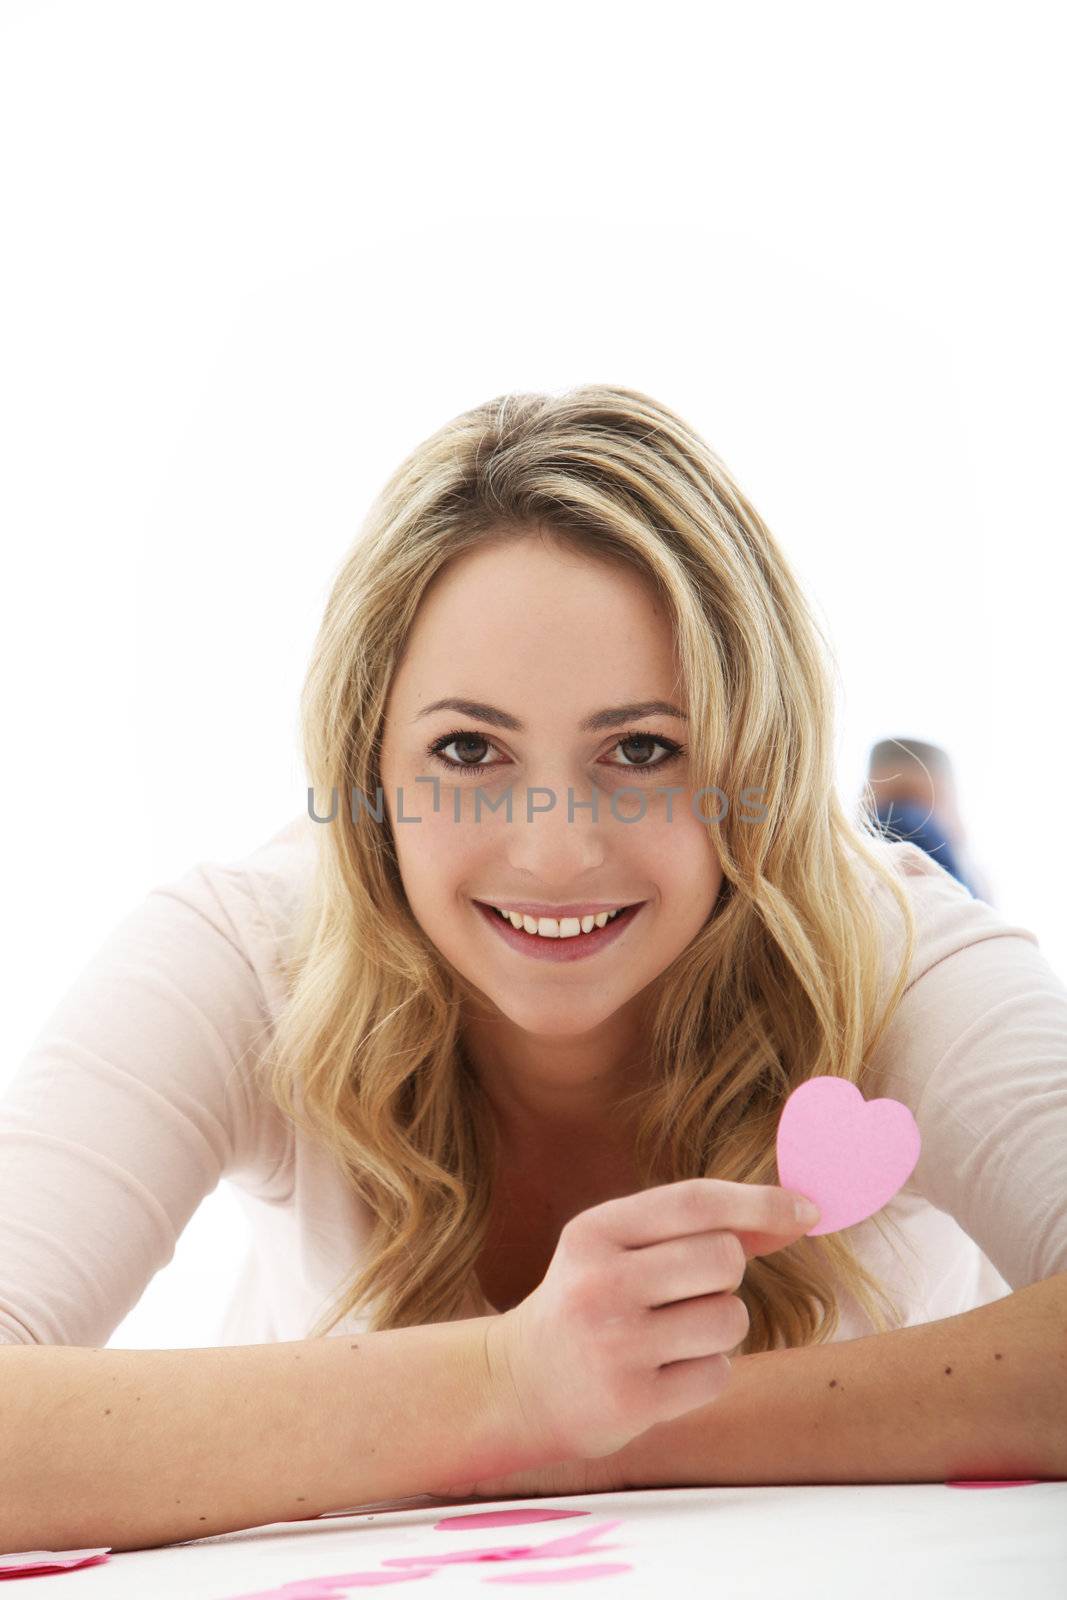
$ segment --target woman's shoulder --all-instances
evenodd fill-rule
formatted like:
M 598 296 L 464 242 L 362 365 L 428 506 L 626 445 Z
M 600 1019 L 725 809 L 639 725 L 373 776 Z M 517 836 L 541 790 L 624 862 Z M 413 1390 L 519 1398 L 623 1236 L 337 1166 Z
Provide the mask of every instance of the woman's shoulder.
M 966 1062 L 981 1059 L 993 1066 L 996 1049 L 1001 1051 L 996 1076 L 1002 1080 L 1019 1051 L 1021 1040 L 1012 1036 L 1012 1027 L 1040 1015 L 1062 1021 L 1067 990 L 1044 956 L 1035 933 L 978 898 L 919 847 L 903 840 L 882 845 L 882 858 L 904 889 L 915 923 L 915 941 L 901 998 L 868 1065 L 882 1087 L 879 1091 L 915 1106 L 938 1071 L 943 1081 Z M 901 913 L 888 887 L 872 875 L 872 898 L 879 907 L 882 921 L 882 998 L 888 997 L 899 971 L 904 949 L 904 931 Z
M 977 898 L 915 845 L 900 841 L 889 848 L 916 917 L 916 943 L 905 992 L 868 1063 L 865 1098 L 897 1098 L 911 1109 L 922 1134 L 922 1152 L 907 1189 L 954 1218 L 1014 1289 L 1067 1268 L 1067 1209 L 1063 1201 L 1062 1152 L 1067 1141 L 1067 987 L 1042 953 L 1036 934 Z M 899 940 L 889 941 L 899 964 Z
M 300 916 L 314 882 L 318 856 L 317 825 L 304 813 L 288 820 L 267 838 L 239 856 L 201 859 L 176 878 L 159 885 L 156 892 L 180 898 L 195 908 L 240 949 L 261 980 L 271 1011 L 276 1013 L 286 1001 L 282 967 L 290 951 Z
M 201 861 L 191 870 L 202 874 L 225 904 L 235 897 L 241 899 L 251 898 L 271 912 L 296 910 L 312 879 L 318 856 L 318 825 L 305 813 L 289 819 L 264 840 L 239 856 Z
M 927 973 L 952 956 L 990 940 L 1006 939 L 1020 940 L 1040 957 L 1038 938 L 1032 930 L 1012 920 L 974 894 L 921 847 L 908 841 L 874 840 L 873 850 L 904 890 L 915 921 L 915 943 L 907 974 L 907 991 L 912 990 Z M 883 976 L 890 985 L 895 978 L 904 952 L 904 928 L 899 908 L 888 886 L 866 866 L 874 902 L 879 908 L 883 931 Z

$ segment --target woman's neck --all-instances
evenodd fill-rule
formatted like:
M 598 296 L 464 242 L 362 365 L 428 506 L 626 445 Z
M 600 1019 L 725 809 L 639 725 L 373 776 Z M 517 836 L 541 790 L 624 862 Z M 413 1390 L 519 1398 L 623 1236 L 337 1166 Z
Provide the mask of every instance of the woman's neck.
M 590 1142 L 599 1145 L 612 1139 L 619 1148 L 627 1144 L 626 1113 L 622 1109 L 649 1079 L 644 1006 L 611 1017 L 595 1031 L 578 1035 L 541 1035 L 528 1032 L 501 1015 L 466 1017 L 461 1034 L 461 1051 L 492 1106 L 503 1135 L 515 1144 L 537 1142 L 553 1149 L 571 1149 Z

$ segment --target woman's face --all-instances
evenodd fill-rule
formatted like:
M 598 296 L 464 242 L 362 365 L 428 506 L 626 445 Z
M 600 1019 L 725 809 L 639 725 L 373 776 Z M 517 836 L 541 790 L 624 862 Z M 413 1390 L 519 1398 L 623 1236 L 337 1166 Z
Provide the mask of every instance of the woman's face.
M 380 774 L 406 894 L 415 918 L 442 955 L 515 1026 L 545 1038 L 588 1033 L 637 998 L 694 938 L 711 913 L 723 879 L 707 825 L 693 810 L 687 755 L 670 753 L 688 741 L 685 717 L 664 712 L 599 715 L 653 700 L 678 705 L 678 667 L 667 616 L 641 574 L 530 535 L 482 546 L 451 561 L 424 596 L 388 698 Z M 566 913 L 639 905 L 600 931 L 547 940 L 511 925 L 488 907 L 532 907 Z M 447 699 L 479 703 L 478 713 L 427 707 Z

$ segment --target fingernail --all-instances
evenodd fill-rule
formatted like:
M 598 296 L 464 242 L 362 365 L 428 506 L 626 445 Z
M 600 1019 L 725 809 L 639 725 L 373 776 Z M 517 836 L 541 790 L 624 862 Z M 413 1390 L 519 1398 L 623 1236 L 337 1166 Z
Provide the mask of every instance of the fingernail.
M 813 1203 L 806 1199 L 797 1199 L 794 1204 L 796 1219 L 808 1229 L 820 1220 L 821 1212 Z

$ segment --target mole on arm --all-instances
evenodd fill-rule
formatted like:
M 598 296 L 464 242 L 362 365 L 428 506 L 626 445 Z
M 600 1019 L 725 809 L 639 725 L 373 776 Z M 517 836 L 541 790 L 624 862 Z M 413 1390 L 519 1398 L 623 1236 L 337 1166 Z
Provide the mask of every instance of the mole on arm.
M 832 1387 L 837 1387 L 837 1381 L 838 1380 L 834 1379 L 829 1381 L 829 1387 L 834 1388 Z
M 950 1367 L 946 1367 L 944 1370 L 946 1375 L 951 1375 L 953 1369 Z

